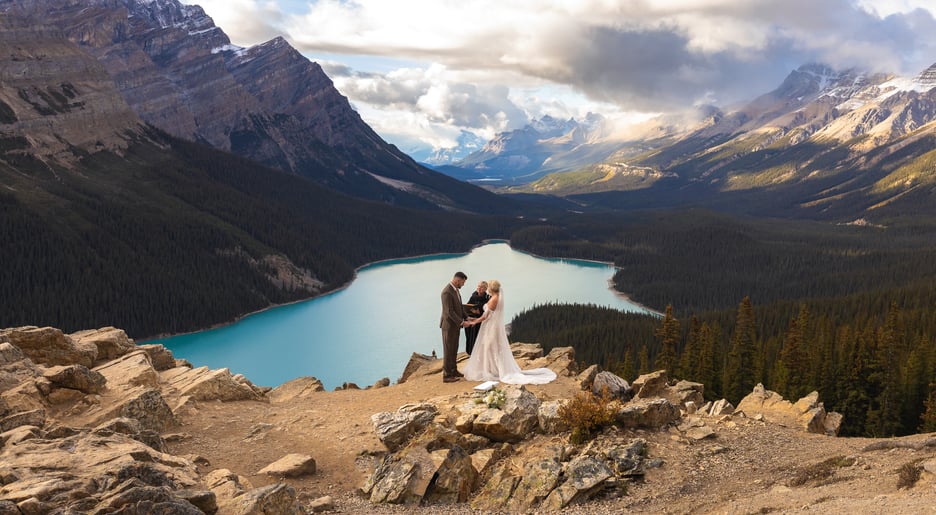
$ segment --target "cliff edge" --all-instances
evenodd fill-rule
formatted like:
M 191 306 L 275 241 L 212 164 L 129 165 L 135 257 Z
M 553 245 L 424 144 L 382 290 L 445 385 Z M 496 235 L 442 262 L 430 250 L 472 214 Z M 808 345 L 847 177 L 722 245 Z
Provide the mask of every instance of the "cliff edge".
M 725 402 L 703 403 L 703 384 L 669 380 L 664 370 L 638 377 L 632 384 L 596 367 L 577 371 L 572 348 L 555 349 L 545 356 L 537 344 L 513 344 L 514 353 L 523 368 L 546 366 L 560 374 L 553 384 L 524 386 L 497 385 L 496 392 L 474 392 L 472 382 L 441 383 L 441 361 L 417 355 L 396 385 L 385 380 L 363 389 L 349 384 L 328 393 L 315 378 L 299 378 L 272 390 L 228 371 L 194 367 L 159 345 L 136 345 L 123 331 L 111 327 L 68 334 L 53 328 L 25 327 L 0 330 L 0 513 L 305 513 L 323 511 L 350 513 L 605 512 L 674 513 L 863 512 L 922 513 L 936 505 L 936 437 L 923 434 L 893 439 L 836 438 L 837 420 L 812 394 L 792 404 L 760 386 L 735 407 Z M 582 407 L 598 398 L 606 419 L 585 434 L 570 425 L 569 406 Z

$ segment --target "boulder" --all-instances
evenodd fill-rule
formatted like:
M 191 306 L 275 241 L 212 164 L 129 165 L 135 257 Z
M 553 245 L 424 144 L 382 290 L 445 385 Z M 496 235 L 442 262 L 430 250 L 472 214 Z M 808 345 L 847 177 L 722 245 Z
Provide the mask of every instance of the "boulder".
M 97 360 L 111 360 L 119 357 L 129 352 L 135 348 L 135 344 L 126 334 L 123 330 L 112 327 L 105 327 L 103 328 L 80 331 L 69 335 L 76 343 L 92 345 L 97 349 Z
M 560 408 L 568 403 L 569 399 L 559 399 L 550 401 L 542 402 L 538 409 L 537 418 L 539 427 L 544 433 L 551 434 L 559 433 L 570 429 L 568 422 L 563 419 L 559 414 Z
M 464 502 L 477 485 L 479 476 L 467 451 L 468 443 L 460 433 L 437 424 L 430 424 L 427 429 L 401 450 L 384 458 L 361 489 L 374 503 L 417 504 L 425 500 L 437 502 Z
M 544 353 L 541 345 L 537 343 L 529 344 L 531 343 L 510 343 L 510 349 L 515 359 L 519 360 L 524 359 L 532 360 L 538 358 L 543 357 Z
M 148 354 L 143 350 L 137 350 L 95 367 L 94 371 L 98 372 L 104 376 L 109 389 L 116 390 L 132 389 L 136 387 L 155 388 L 159 387 L 159 375 L 152 365 Z
M 218 501 L 218 512 L 233 515 L 263 515 L 267 514 L 286 515 L 306 515 L 304 511 L 298 502 L 296 492 L 293 487 L 283 483 L 279 483 L 249 490 L 233 498 L 226 498 Z
M 710 407 L 706 413 L 710 416 L 716 416 L 729 415 L 734 413 L 735 409 L 731 403 L 725 399 L 721 399 L 714 402 Z
M 515 470 L 510 460 L 501 460 L 494 468 L 489 479 L 485 482 L 476 496 L 471 501 L 470 506 L 472 510 L 483 512 L 502 512 L 507 505 L 513 492 L 521 479 L 520 472 Z
M 691 402 L 695 406 L 701 406 L 704 402 L 704 385 L 700 383 L 682 380 L 671 387 L 678 405 L 685 409 L 687 408 L 687 404 Z
M 330 496 L 325 496 L 315 499 L 309 504 L 307 509 L 313 513 L 326 512 L 335 511 L 335 504 L 334 499 Z
M 430 454 L 436 467 L 430 486 L 424 496 L 425 502 L 460 503 L 466 502 L 471 494 L 477 487 L 479 480 L 479 475 L 473 465 L 471 457 L 463 447 L 454 445 L 449 448 L 440 449 Z
M 632 386 L 637 398 L 648 398 L 660 396 L 668 384 L 668 378 L 666 370 L 660 370 L 648 374 L 644 374 L 640 376 L 634 381 Z
M 438 360 L 440 367 L 442 362 L 434 356 L 427 355 L 414 352 L 411 356 L 410 359 L 405 367 L 402 375 L 398 381 L 398 383 L 403 383 L 412 376 L 418 370 L 425 365 Z
M 530 368 L 548 368 L 557 374 L 558 376 L 571 377 L 575 375 L 576 368 L 574 347 L 569 346 L 567 347 L 558 347 L 554 348 L 544 357 L 537 359 L 530 363 Z
M 84 366 L 76 364 L 67 366 L 55 366 L 45 370 L 42 375 L 55 386 L 79 391 L 86 394 L 93 394 L 100 393 L 105 387 L 106 379 L 99 371 L 91 370 Z
M 137 420 L 143 429 L 161 432 L 178 424 L 172 412 L 159 391 L 152 389 L 143 390 L 135 389 L 98 415 L 95 419 L 98 423 L 118 417 L 124 417 Z
M 108 421 L 94 428 L 91 432 L 96 435 L 107 436 L 117 433 L 125 435 L 147 445 L 152 448 L 161 452 L 166 452 L 166 445 L 159 433 L 149 429 L 145 429 L 141 423 L 137 420 L 132 418 L 120 417 Z
M 544 511 L 558 512 L 570 504 L 587 500 L 597 493 L 602 490 L 604 482 L 613 477 L 612 470 L 601 460 L 592 456 L 580 456 L 568 464 L 565 471 L 566 480 L 548 495 L 541 506 Z
M 680 409 L 665 399 L 657 398 L 649 400 L 641 399 L 625 405 L 616 412 L 615 419 L 623 428 L 660 428 L 678 420 L 681 416 Z
M 525 463 L 522 477 L 514 490 L 506 507 L 509 513 L 527 513 L 537 508 L 559 483 L 563 466 L 556 457 L 547 457 Z
M 80 364 L 90 368 L 97 358 L 97 348 L 92 344 L 81 344 L 77 343 L 59 329 L 48 327 L 24 326 L 26 327 L 13 328 L 0 330 L 0 341 L 6 341 L 17 347 L 35 363 L 50 366 Z
M 202 367 L 191 369 L 183 367 L 176 367 L 160 373 L 161 378 L 180 395 L 188 396 L 197 401 L 220 401 L 261 400 L 265 394 L 241 376 L 237 378 L 226 368 L 212 370 L 207 367 Z
M 576 377 L 576 382 L 580 384 L 582 390 L 591 390 L 596 376 L 601 370 L 601 366 L 594 364 L 587 368 Z
M 123 509 L 122 513 L 196 513 L 191 511 L 180 511 L 187 506 L 171 493 L 176 490 L 195 487 L 199 482 L 197 471 L 192 463 L 161 452 L 121 434 L 101 435 L 84 432 L 58 439 L 47 438 L 27 440 L 0 448 L 0 462 L 17 473 L 4 478 L 3 497 L 18 502 L 31 498 L 43 505 L 43 513 L 57 512 L 68 513 L 109 513 Z M 153 507 L 161 504 L 168 508 L 153 511 L 146 507 Z
M 395 412 L 383 412 L 372 415 L 371 419 L 378 439 L 392 452 L 401 448 L 411 436 L 421 431 L 434 419 L 438 412 L 437 408 L 431 404 L 408 404 L 401 407 Z
M 10 364 L 20 362 L 29 358 L 24 354 L 20 348 L 6 341 L 0 341 L 0 368 Z
M 271 402 L 276 403 L 284 402 L 296 398 L 308 398 L 316 393 L 326 391 L 321 381 L 314 377 L 308 376 L 293 379 L 273 389 L 269 395 Z
M 149 357 L 153 367 L 157 371 L 162 371 L 177 367 L 177 361 L 174 357 L 171 351 L 161 344 L 146 344 L 144 345 L 139 345 L 138 348 L 146 352 Z
M 647 442 L 642 439 L 635 439 L 627 445 L 615 445 L 609 448 L 605 452 L 606 458 L 610 465 L 613 472 L 619 477 L 627 477 L 642 476 L 644 473 L 644 460 L 647 454 Z
M 485 409 L 473 420 L 471 432 L 498 442 L 517 442 L 530 435 L 530 431 L 538 425 L 538 417 L 540 402 L 538 398 L 530 392 L 522 385 L 503 385 L 506 400 L 502 409 L 492 408 Z
M 390 379 L 385 377 L 377 381 L 372 385 L 369 388 L 373 389 L 380 388 L 388 387 L 390 384 Z
M 36 409 L 28 411 L 17 412 L 0 419 L 0 433 L 4 433 L 12 429 L 22 426 L 34 426 L 40 428 L 44 426 L 46 421 L 46 413 L 44 409 Z
M 275 462 L 268 465 L 259 471 L 258 474 L 265 474 L 276 477 L 296 477 L 314 474 L 316 470 L 316 461 L 310 456 L 299 454 L 289 454 Z
M 697 441 L 716 436 L 715 431 L 711 428 L 707 426 L 702 426 L 700 427 L 694 427 L 689 429 L 686 433 L 686 437 L 692 440 Z
M 596 374 L 591 389 L 592 393 L 599 396 L 626 401 L 633 397 L 633 391 L 627 381 L 612 373 L 607 371 L 603 371 Z

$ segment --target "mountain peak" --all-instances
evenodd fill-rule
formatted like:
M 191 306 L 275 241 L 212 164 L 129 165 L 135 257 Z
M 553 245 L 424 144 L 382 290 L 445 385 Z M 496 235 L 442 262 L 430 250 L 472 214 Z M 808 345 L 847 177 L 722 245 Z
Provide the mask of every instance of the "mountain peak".
M 928 86 L 929 88 L 936 87 L 936 63 L 935 63 L 920 73 L 913 81 L 923 86 Z

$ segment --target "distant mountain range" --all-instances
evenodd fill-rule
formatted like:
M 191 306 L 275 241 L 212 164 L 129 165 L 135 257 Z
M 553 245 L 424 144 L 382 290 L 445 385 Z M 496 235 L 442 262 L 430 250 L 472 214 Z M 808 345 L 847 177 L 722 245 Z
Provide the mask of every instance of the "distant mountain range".
M 462 145 L 436 152 L 442 156 L 461 156 L 460 159 L 438 159 L 429 162 L 445 173 L 463 180 L 481 181 L 496 186 L 527 183 L 552 171 L 573 169 L 606 158 L 619 147 L 619 143 L 606 140 L 611 129 L 602 115 L 589 113 L 584 120 L 578 121 L 573 118 L 563 120 L 547 115 L 532 121 L 521 129 L 500 133 L 482 146 L 473 141 L 468 146 Z
M 669 116 L 650 121 L 642 128 L 644 136 L 624 142 L 578 138 L 573 149 L 559 148 L 532 127 L 499 136 L 460 164 L 460 168 L 516 169 L 513 179 L 534 178 L 504 191 L 560 195 L 592 208 L 634 209 L 700 205 L 730 211 L 777 216 L 843 217 L 931 210 L 932 192 L 936 184 L 936 64 L 913 77 L 864 73 L 856 69 L 836 70 L 822 64 L 810 64 L 793 71 L 777 89 L 731 111 L 706 105 L 691 116 L 697 121 L 687 125 L 678 117 Z
M 380 138 L 355 112 L 318 65 L 305 58 L 280 37 L 248 49 L 232 45 L 229 39 L 197 5 L 182 5 L 178 0 L 0 0 L 0 10 L 8 22 L 30 30 L 60 31 L 64 38 L 98 60 L 104 74 L 108 75 L 126 103 L 141 120 L 172 135 L 199 142 L 245 157 L 267 166 L 300 175 L 352 196 L 415 208 L 498 211 L 505 201 L 487 192 L 426 169 Z

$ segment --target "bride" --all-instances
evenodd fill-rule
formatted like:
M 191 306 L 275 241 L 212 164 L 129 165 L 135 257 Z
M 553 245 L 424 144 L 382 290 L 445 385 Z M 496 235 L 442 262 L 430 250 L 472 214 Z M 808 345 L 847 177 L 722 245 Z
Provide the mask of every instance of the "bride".
M 492 298 L 484 305 L 484 311 L 482 316 L 468 323 L 473 324 L 481 324 L 473 350 L 463 372 L 466 380 L 475 381 L 498 381 L 509 384 L 545 384 L 556 379 L 556 373 L 546 368 L 541 368 L 524 371 L 520 369 L 511 352 L 503 319 L 504 299 L 500 283 L 496 280 L 491 280 L 487 286 Z

